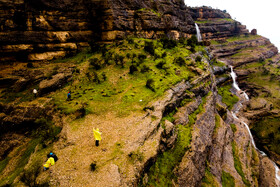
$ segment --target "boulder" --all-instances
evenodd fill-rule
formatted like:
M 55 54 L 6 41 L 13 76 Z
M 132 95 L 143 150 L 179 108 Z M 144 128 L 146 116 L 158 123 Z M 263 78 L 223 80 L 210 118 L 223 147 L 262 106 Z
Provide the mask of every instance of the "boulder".
M 257 30 L 256 29 L 252 29 L 251 31 L 251 35 L 257 35 Z
M 39 95 L 43 95 L 56 90 L 60 88 L 69 81 L 70 81 L 71 75 L 71 74 L 58 73 L 51 78 L 53 79 L 48 80 L 44 80 L 39 83 Z

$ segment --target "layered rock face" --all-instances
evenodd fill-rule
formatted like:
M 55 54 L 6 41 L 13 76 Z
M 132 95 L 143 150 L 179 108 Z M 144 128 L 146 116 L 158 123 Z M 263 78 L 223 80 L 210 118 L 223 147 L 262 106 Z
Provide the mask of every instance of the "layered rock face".
M 193 18 L 198 25 L 202 34 L 202 38 L 205 40 L 218 39 L 222 39 L 228 37 L 234 36 L 240 34 L 248 33 L 245 26 L 236 21 L 231 19 L 231 16 L 227 13 L 217 9 L 213 9 L 208 7 L 202 7 L 198 8 L 190 8 L 191 13 Z
M 0 7 L 1 12 L 0 17 L 0 45 L 1 61 L 42 60 L 50 60 L 54 58 L 62 57 L 72 52 L 75 52 L 84 47 L 88 46 L 88 42 L 91 38 L 92 34 L 91 25 L 89 21 L 89 14 L 87 8 L 87 4 L 83 1 L 66 0 L 62 1 L 53 1 L 51 2 L 42 0 L 36 1 L 26 1 L 22 0 L 10 1 L 1 0 Z
M 166 36 L 176 39 L 180 37 L 187 37 L 196 33 L 194 25 L 194 20 L 199 23 L 204 39 L 209 39 L 227 37 L 239 33 L 246 32 L 245 26 L 240 25 L 238 22 L 231 20 L 229 15 L 219 10 L 214 10 L 206 7 L 193 9 L 187 7 L 182 0 L 170 1 L 141 1 L 133 0 L 119 1 L 107 0 L 103 1 L 97 0 L 80 0 L 76 1 L 72 0 L 54 1 L 50 2 L 45 0 L 30 1 L 18 0 L 10 1 L 2 0 L 0 3 L 0 50 L 2 62 L 11 61 L 23 61 L 50 60 L 68 55 L 76 52 L 84 47 L 88 47 L 90 42 L 101 41 L 106 42 L 125 38 L 130 36 L 148 38 L 153 39 Z

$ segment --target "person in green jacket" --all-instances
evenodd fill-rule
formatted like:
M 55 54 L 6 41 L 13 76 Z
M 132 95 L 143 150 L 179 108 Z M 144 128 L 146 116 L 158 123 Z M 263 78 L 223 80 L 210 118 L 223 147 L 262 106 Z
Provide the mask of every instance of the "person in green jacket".
M 93 132 L 95 140 L 96 140 L 95 143 L 96 146 L 99 146 L 99 142 L 101 139 L 101 131 L 100 133 L 98 128 L 95 130 L 93 127 Z

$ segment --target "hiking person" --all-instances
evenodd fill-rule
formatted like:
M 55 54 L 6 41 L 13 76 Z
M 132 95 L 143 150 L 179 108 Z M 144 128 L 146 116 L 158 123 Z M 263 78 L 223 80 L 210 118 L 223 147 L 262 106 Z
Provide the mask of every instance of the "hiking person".
M 69 91 L 67 95 L 67 100 L 71 100 L 71 91 Z
M 44 170 L 44 171 L 48 170 L 50 166 L 54 165 L 55 163 L 54 159 L 55 158 L 52 157 L 48 158 L 48 159 L 44 165 L 43 164 Z
M 98 127 L 96 130 L 93 128 L 94 137 L 96 141 L 95 140 L 95 145 L 98 146 L 99 146 L 99 142 L 101 139 L 101 131 L 100 133 Z
M 55 162 L 57 162 L 58 158 L 53 152 L 50 152 L 47 156 L 47 158 L 53 157 Z
M 46 162 L 43 166 L 44 167 L 44 171 L 48 170 L 50 166 L 54 165 L 55 163 L 58 159 L 58 157 L 52 152 L 50 152 L 47 156 L 48 160 Z

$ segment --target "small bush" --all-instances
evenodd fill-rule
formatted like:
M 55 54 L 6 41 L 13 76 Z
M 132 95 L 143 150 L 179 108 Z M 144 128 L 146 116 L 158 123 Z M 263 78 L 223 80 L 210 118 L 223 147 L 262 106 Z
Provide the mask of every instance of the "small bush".
M 166 62 L 164 61 L 160 61 L 157 65 L 156 63 L 156 67 L 159 69 L 163 69 L 164 67 L 165 64 L 166 66 Z
M 101 83 L 101 81 L 97 73 L 94 71 L 93 74 L 93 78 L 94 76 L 93 82 L 95 82 L 99 84 Z
M 198 41 L 196 36 L 194 35 L 192 35 L 191 38 L 187 39 L 187 45 L 194 48 L 197 44 L 198 46 Z
M 149 42 L 150 41 L 145 41 L 145 43 L 144 50 L 152 55 L 154 55 L 155 51 L 155 49 L 153 41 Z
M 91 50 L 93 53 L 96 52 L 100 50 L 100 44 L 99 44 L 96 42 L 93 41 L 89 42 L 89 43 Z
M 119 55 L 119 61 L 122 68 L 124 68 L 124 63 L 125 65 L 124 59 L 125 57 L 121 55 Z
M 143 66 L 141 69 L 141 73 L 149 72 L 151 70 L 148 66 L 144 65 Z
M 107 80 L 107 77 L 104 71 L 101 75 L 104 82 L 105 81 Z
M 91 67 L 96 70 L 97 70 L 101 69 L 102 65 L 101 60 L 100 62 L 98 58 L 94 58 L 89 60 L 90 66 Z
M 155 53 L 154 58 L 155 60 L 161 58 L 161 56 L 157 53 Z
M 147 58 L 148 57 L 144 54 L 139 54 L 138 57 L 139 60 L 143 60 Z
M 135 41 L 131 38 L 127 38 L 127 40 L 129 44 L 133 44 L 134 42 Z
M 230 124 L 230 126 L 234 134 L 237 130 L 236 125 L 234 124 Z
M 166 49 L 171 49 L 177 46 L 177 42 L 174 40 L 170 39 L 166 37 L 165 38 L 161 38 L 160 41 L 163 45 L 163 48 Z
M 186 64 L 186 63 L 185 59 L 181 57 L 178 57 L 174 59 L 174 63 L 180 65 L 178 66 L 182 66 Z
M 202 57 L 198 55 L 197 57 L 196 55 L 195 61 L 197 62 L 201 62 L 202 58 Z
M 83 118 L 86 114 L 86 108 L 87 104 L 85 103 L 83 103 L 81 107 L 78 109 L 77 109 L 75 113 L 76 119 Z
M 133 74 L 133 73 L 138 71 L 138 69 L 135 65 L 131 65 L 129 69 L 129 73 L 132 74 Z
M 30 62 L 27 63 L 27 68 L 33 68 L 34 67 L 32 63 Z
M 155 81 L 152 79 L 148 79 L 146 83 L 146 87 L 150 89 L 155 92 Z
M 179 43 L 183 45 L 187 45 L 187 41 L 185 37 L 180 37 L 179 39 Z

